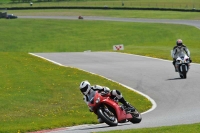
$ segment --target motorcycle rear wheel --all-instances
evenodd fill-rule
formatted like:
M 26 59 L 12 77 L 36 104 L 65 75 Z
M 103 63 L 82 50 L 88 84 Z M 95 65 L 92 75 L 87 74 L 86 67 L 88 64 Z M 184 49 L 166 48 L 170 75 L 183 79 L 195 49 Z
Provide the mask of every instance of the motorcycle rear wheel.
M 142 119 L 142 117 L 138 110 L 137 111 L 136 107 L 134 113 L 129 113 L 131 114 L 133 118 L 130 120 L 129 121 L 133 123 L 133 124 L 140 123 Z
M 107 124 L 111 126 L 117 126 L 118 125 L 118 121 L 115 115 L 111 116 L 108 116 L 110 115 L 103 109 L 105 108 L 99 108 L 97 111 L 98 116 Z M 113 120 L 111 120 L 111 118 L 112 116 Z

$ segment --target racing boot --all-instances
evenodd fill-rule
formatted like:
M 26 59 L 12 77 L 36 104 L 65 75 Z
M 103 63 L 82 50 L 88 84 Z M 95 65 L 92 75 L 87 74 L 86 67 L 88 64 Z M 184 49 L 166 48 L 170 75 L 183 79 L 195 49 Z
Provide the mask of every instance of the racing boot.
M 179 72 L 178 71 L 175 64 L 175 58 L 172 63 L 174 65 L 175 71 L 175 72 Z
M 104 121 L 98 116 L 97 118 L 99 123 L 104 123 Z
M 135 110 L 135 108 L 133 107 L 127 102 L 126 106 L 125 104 L 126 109 L 124 109 L 128 112 L 133 113 Z
M 119 98 L 119 102 L 121 102 L 125 107 L 126 112 L 134 112 L 135 110 L 135 108 L 131 106 L 128 102 L 127 103 L 123 97 L 120 99 Z
M 139 114 L 136 109 L 127 102 L 126 101 L 127 104 L 125 110 L 127 113 L 130 113 L 134 115 L 134 117 L 138 117 L 139 115 Z
M 174 65 L 175 69 L 175 72 L 178 72 L 178 68 L 175 66 Z

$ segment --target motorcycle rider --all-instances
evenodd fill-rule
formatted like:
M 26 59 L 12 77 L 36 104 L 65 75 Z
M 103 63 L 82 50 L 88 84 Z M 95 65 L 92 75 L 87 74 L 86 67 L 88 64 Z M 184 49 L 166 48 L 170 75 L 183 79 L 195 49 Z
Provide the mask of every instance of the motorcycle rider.
M 190 62 L 192 62 L 191 58 L 190 57 L 190 53 L 187 47 L 184 45 L 182 40 L 180 39 L 179 38 L 176 42 L 176 46 L 174 46 L 172 55 L 173 59 L 172 65 L 173 64 L 175 68 L 176 73 L 178 71 L 175 66 L 175 63 L 177 58 L 180 53 L 185 53 L 189 58 Z
M 89 82 L 87 81 L 82 81 L 80 84 L 80 90 L 84 96 L 83 95 L 83 99 L 88 106 L 89 101 L 89 97 L 88 99 L 90 93 L 93 91 L 95 91 L 102 92 L 102 91 L 106 93 L 110 93 L 111 97 L 110 95 L 110 98 L 113 99 L 116 97 L 120 103 L 121 102 L 126 108 L 126 111 L 134 112 L 136 110 L 123 98 L 125 97 L 123 97 L 121 92 L 117 90 L 115 90 L 109 91 L 111 90 L 107 87 L 102 86 L 98 85 L 91 86 Z M 101 124 L 103 121 L 99 118 L 98 119 L 98 120 Z M 90 107 L 89 110 L 90 112 L 94 112 L 93 111 Z

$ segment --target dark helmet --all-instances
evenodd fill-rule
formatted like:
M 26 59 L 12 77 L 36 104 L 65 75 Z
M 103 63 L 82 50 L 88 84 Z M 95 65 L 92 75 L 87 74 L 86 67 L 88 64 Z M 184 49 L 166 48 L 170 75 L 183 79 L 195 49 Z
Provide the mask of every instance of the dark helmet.
M 178 39 L 176 42 L 177 46 L 179 46 L 183 45 L 183 43 L 181 39 Z

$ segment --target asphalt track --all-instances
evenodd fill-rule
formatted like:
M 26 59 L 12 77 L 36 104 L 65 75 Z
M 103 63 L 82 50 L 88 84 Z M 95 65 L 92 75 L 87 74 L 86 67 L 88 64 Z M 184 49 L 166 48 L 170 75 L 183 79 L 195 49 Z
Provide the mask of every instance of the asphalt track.
M 116 127 L 110 127 L 105 124 L 89 125 L 84 125 L 72 127 L 68 127 L 51 131 L 51 133 L 84 133 L 104 131 L 113 130 L 122 130 L 136 128 L 141 128 L 154 127 L 176 125 L 183 124 L 200 123 L 200 82 L 200 65 L 198 64 L 192 63 L 188 75 L 188 79 L 180 79 L 178 73 L 175 73 L 171 61 L 169 61 L 134 55 L 118 53 L 114 52 L 79 52 L 69 53 L 34 53 L 34 55 L 39 56 L 55 63 L 66 66 L 74 67 L 90 72 L 103 76 L 107 78 L 123 84 L 151 97 L 155 102 L 154 109 L 147 113 L 142 114 L 143 119 L 141 123 L 137 124 L 126 123 L 124 124 L 120 124 Z M 179 20 L 180 24 L 186 23 L 185 24 L 194 26 L 199 28 L 200 26 L 199 21 L 187 21 Z M 116 18 L 109 21 L 118 21 L 122 20 L 126 21 L 128 19 L 120 19 Z M 170 20 L 166 23 L 178 23 L 178 20 Z M 157 23 L 160 21 L 156 19 L 155 22 Z M 152 22 L 151 18 L 148 22 Z M 164 20 L 160 20 L 161 24 Z M 146 20 L 141 22 L 144 22 L 148 19 L 141 19 Z M 142 20 L 140 19 L 135 19 L 138 20 Z
M 88 16 L 83 16 L 84 19 L 82 20 L 95 20 L 108 21 L 112 21 L 129 22 L 136 22 L 153 23 L 165 23 L 178 24 L 182 24 L 187 25 L 194 26 L 200 29 L 200 20 L 182 20 L 176 19 L 178 20 L 166 19 L 151 19 L 135 18 L 121 18 L 105 17 Z M 18 18 L 29 18 L 46 19 L 67 19 L 76 20 L 79 18 L 76 16 L 18 16 Z
M 180 79 L 178 73 L 175 73 L 172 65 L 170 61 L 161 60 L 134 55 L 124 54 L 113 52 L 78 52 L 76 53 L 34 53 L 37 55 L 52 61 L 54 61 L 65 66 L 75 67 L 97 74 L 101 75 L 105 77 L 133 88 L 151 97 L 156 102 L 157 106 L 152 112 L 146 113 L 142 115 L 143 119 L 141 123 L 134 125 L 130 123 L 124 124 L 120 124 L 121 126 L 113 127 L 109 127 L 105 124 L 91 125 L 86 125 L 74 127 L 66 128 L 66 130 L 53 131 L 58 133 L 79 132 L 83 133 L 112 130 L 136 128 L 153 127 L 174 125 L 200 122 L 200 81 L 199 83 L 200 75 L 200 65 L 196 64 L 191 64 L 191 68 L 189 71 L 187 79 Z

